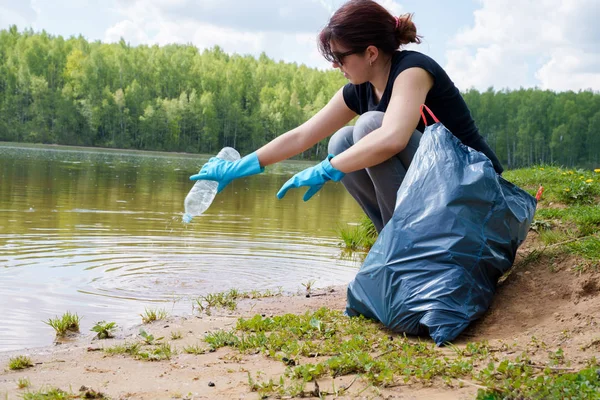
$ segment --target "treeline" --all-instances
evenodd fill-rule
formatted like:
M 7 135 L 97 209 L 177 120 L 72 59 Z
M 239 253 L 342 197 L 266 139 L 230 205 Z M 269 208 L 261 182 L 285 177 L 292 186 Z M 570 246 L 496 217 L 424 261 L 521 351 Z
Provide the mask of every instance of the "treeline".
M 234 146 L 244 155 L 282 133 L 302 123 L 320 109 L 346 81 L 338 71 L 325 72 L 299 65 L 273 61 L 263 54 L 257 59 L 251 56 L 229 55 L 217 47 L 200 52 L 192 45 L 142 46 L 133 47 L 122 41 L 113 45 L 88 41 L 82 37 L 65 38 L 27 30 L 19 32 L 16 26 L 0 31 L 0 141 L 30 142 L 187 152 L 214 153 L 224 145 Z M 538 90 L 496 91 L 491 89 L 482 93 L 472 90 L 464 94 L 481 131 L 506 166 L 515 167 L 538 163 L 556 163 L 564 165 L 598 165 L 600 150 L 600 95 L 591 92 L 559 93 Z M 326 151 L 326 140 L 304 153 L 303 158 L 321 159 Z
M 551 91 L 535 89 L 496 92 L 491 89 L 481 93 L 472 89 L 463 94 L 471 110 L 479 129 L 505 166 L 514 168 L 538 164 L 556 164 L 564 166 L 574 166 L 598 168 L 600 164 L 600 94 L 588 91 L 558 93 Z

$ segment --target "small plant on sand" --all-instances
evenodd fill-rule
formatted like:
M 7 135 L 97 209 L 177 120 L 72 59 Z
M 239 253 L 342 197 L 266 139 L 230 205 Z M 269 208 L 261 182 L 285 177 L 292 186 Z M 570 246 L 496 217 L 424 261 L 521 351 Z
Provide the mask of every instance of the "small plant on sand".
M 150 345 L 157 344 L 161 340 L 165 338 L 163 337 L 156 338 L 151 334 L 147 333 L 143 328 L 140 328 L 139 333 L 139 334 L 144 340 L 146 344 Z
M 116 330 L 117 326 L 115 322 L 111 322 L 99 321 L 90 330 L 97 333 L 96 338 L 100 339 L 114 338 L 114 331 Z
M 27 388 L 31 386 L 31 383 L 29 379 L 27 378 L 19 378 L 17 383 L 17 387 L 20 389 L 22 389 Z
M 306 382 L 302 381 L 294 382 L 287 386 L 283 375 L 276 383 L 272 378 L 268 381 L 264 382 L 254 380 L 248 371 L 248 384 L 250 387 L 251 391 L 258 393 L 260 398 L 264 398 L 269 397 L 274 394 L 278 397 L 294 398 L 297 397 L 313 397 L 322 398 L 321 394 L 316 392 L 317 390 L 309 392 L 305 390 Z
M 102 393 L 86 387 L 82 385 L 78 394 L 66 392 L 60 389 L 51 387 L 45 387 L 35 392 L 28 392 L 24 394 L 22 398 L 26 400 L 54 400 L 77 399 L 91 399 L 108 400 L 108 398 Z
M 183 335 L 181 331 L 172 331 L 170 335 L 171 336 L 171 340 L 177 340 L 182 339 Z
M 91 388 L 89 388 L 85 386 L 81 386 L 79 390 L 79 395 L 75 397 L 77 398 L 84 399 L 93 399 L 106 400 L 110 400 L 104 393 L 100 392 L 97 391 Z
M 229 332 L 221 330 L 217 330 L 217 331 L 207 334 L 204 339 L 213 349 L 217 349 L 221 347 L 230 346 L 235 347 L 239 340 L 237 336 L 233 332 Z
M 183 351 L 188 354 L 200 355 L 203 354 L 207 353 L 209 350 L 197 344 L 195 345 L 191 345 L 183 347 Z
M 306 296 L 308 297 L 312 294 L 312 290 L 316 281 L 313 279 L 314 280 L 310 280 L 305 283 L 301 283 L 303 284 L 301 285 L 305 287 Z
M 193 307 L 198 309 L 200 312 L 204 312 L 208 315 L 211 315 L 211 308 L 226 308 L 232 311 L 236 309 L 238 301 L 242 299 L 254 299 L 280 296 L 282 293 L 282 288 L 279 288 L 278 291 L 270 291 L 272 290 L 260 291 L 255 290 L 248 292 L 243 292 L 237 289 L 231 289 L 225 292 L 211 293 L 197 298 Z
M 166 310 L 162 309 L 145 309 L 144 313 L 139 315 L 142 317 L 142 322 L 145 324 L 160 320 L 167 318 L 168 314 Z
M 17 356 L 9 359 L 9 363 L 8 366 L 10 370 L 19 370 L 28 368 L 33 366 L 33 364 L 30 358 L 26 356 Z
M 236 309 L 238 300 L 246 296 L 245 294 L 236 289 L 231 289 L 225 292 L 211 293 L 200 297 L 196 299 L 196 306 L 199 310 L 204 312 L 210 315 L 211 308 L 215 308 L 219 307 L 226 308 L 232 311 Z
M 126 343 L 116 345 L 103 349 L 106 354 L 111 355 L 123 355 L 127 354 L 135 357 L 139 353 L 141 346 L 139 343 L 130 343 L 124 342 Z
M 248 292 L 243 293 L 243 297 L 252 299 L 265 298 L 279 296 L 281 296 L 283 292 L 283 288 L 282 287 L 278 287 L 277 291 L 273 291 L 269 289 L 262 291 L 256 290 L 252 290 Z
M 206 308 L 217 307 L 227 308 L 231 310 L 235 310 L 237 306 L 237 301 L 242 297 L 240 292 L 236 289 L 232 289 L 226 292 L 212 293 L 202 297 L 201 298 L 206 305 L 205 309 Z
M 44 323 L 52 327 L 55 331 L 57 336 L 61 337 L 65 335 L 70 332 L 77 333 L 80 331 L 80 322 L 81 318 L 76 313 L 72 314 L 68 311 L 60 317 L 51 318 L 47 321 L 44 321 Z
M 153 361 L 170 360 L 171 356 L 176 353 L 171 346 L 167 343 L 163 343 L 154 348 L 149 349 L 149 351 L 141 351 L 137 353 L 137 358 L 148 361 Z

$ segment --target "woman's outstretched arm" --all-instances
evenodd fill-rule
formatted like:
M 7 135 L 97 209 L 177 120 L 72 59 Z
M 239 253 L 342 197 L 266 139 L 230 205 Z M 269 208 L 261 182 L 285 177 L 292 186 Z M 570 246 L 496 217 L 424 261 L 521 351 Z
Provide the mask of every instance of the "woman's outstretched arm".
M 326 137 L 332 134 L 341 128 L 356 116 L 354 112 L 348 108 L 343 98 L 342 88 L 340 89 L 324 107 L 306 122 L 296 128 L 289 131 L 279 136 L 256 151 L 261 166 L 266 166 L 287 159 L 308 149 Z

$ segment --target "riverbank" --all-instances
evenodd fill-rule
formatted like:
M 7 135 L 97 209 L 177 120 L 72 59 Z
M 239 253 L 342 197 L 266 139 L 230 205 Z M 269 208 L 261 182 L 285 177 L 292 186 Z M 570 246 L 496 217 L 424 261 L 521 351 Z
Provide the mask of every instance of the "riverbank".
M 342 311 L 345 306 L 345 287 L 337 287 L 314 291 L 309 298 L 304 295 L 282 296 L 241 300 L 234 312 L 221 309 L 211 311 L 211 315 L 204 314 L 189 318 L 171 317 L 149 324 L 140 325 L 118 333 L 114 339 L 94 340 L 92 335 L 82 335 L 72 341 L 55 346 L 0 354 L 0 365 L 7 366 L 9 358 L 19 355 L 28 355 L 34 364 L 33 368 L 17 371 L 4 371 L 0 379 L 0 397 L 5 396 L 9 399 L 20 398 L 25 393 L 57 388 L 82 398 L 93 393 L 101 393 L 112 399 L 169 399 L 173 398 L 198 399 L 254 399 L 259 396 L 249 387 L 249 378 L 278 381 L 288 367 L 281 361 L 256 352 L 245 354 L 227 347 L 199 354 L 184 353 L 183 348 L 207 349 L 207 345 L 202 341 L 206 334 L 235 328 L 237 319 L 241 317 L 250 318 L 255 315 L 270 316 L 311 312 L 324 308 Z M 352 375 L 318 380 L 320 390 L 325 392 L 349 386 L 345 393 L 336 398 L 426 398 L 430 399 L 461 398 L 472 398 L 477 389 L 471 385 L 459 390 L 434 386 L 414 385 L 386 389 L 373 387 Z M 140 327 L 157 338 L 164 337 L 176 350 L 169 360 L 152 362 L 139 360 L 125 355 L 108 356 L 103 350 L 128 343 L 139 342 L 143 339 L 138 334 Z M 29 379 L 31 388 L 18 389 L 19 379 Z M 307 384 L 307 388 L 314 391 L 314 384 Z M 180 334 L 181 338 L 174 340 L 170 339 Z

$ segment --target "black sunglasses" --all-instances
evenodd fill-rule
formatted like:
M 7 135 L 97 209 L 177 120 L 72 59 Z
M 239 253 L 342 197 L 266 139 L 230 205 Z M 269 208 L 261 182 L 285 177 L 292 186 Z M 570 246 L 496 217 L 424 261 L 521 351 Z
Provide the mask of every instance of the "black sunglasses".
M 362 50 L 350 50 L 345 52 L 339 53 L 341 52 L 331 52 L 331 60 L 328 60 L 335 63 L 341 66 L 343 65 L 343 59 L 348 56 L 354 54 L 361 53 L 365 51 L 365 49 L 360 49 Z

